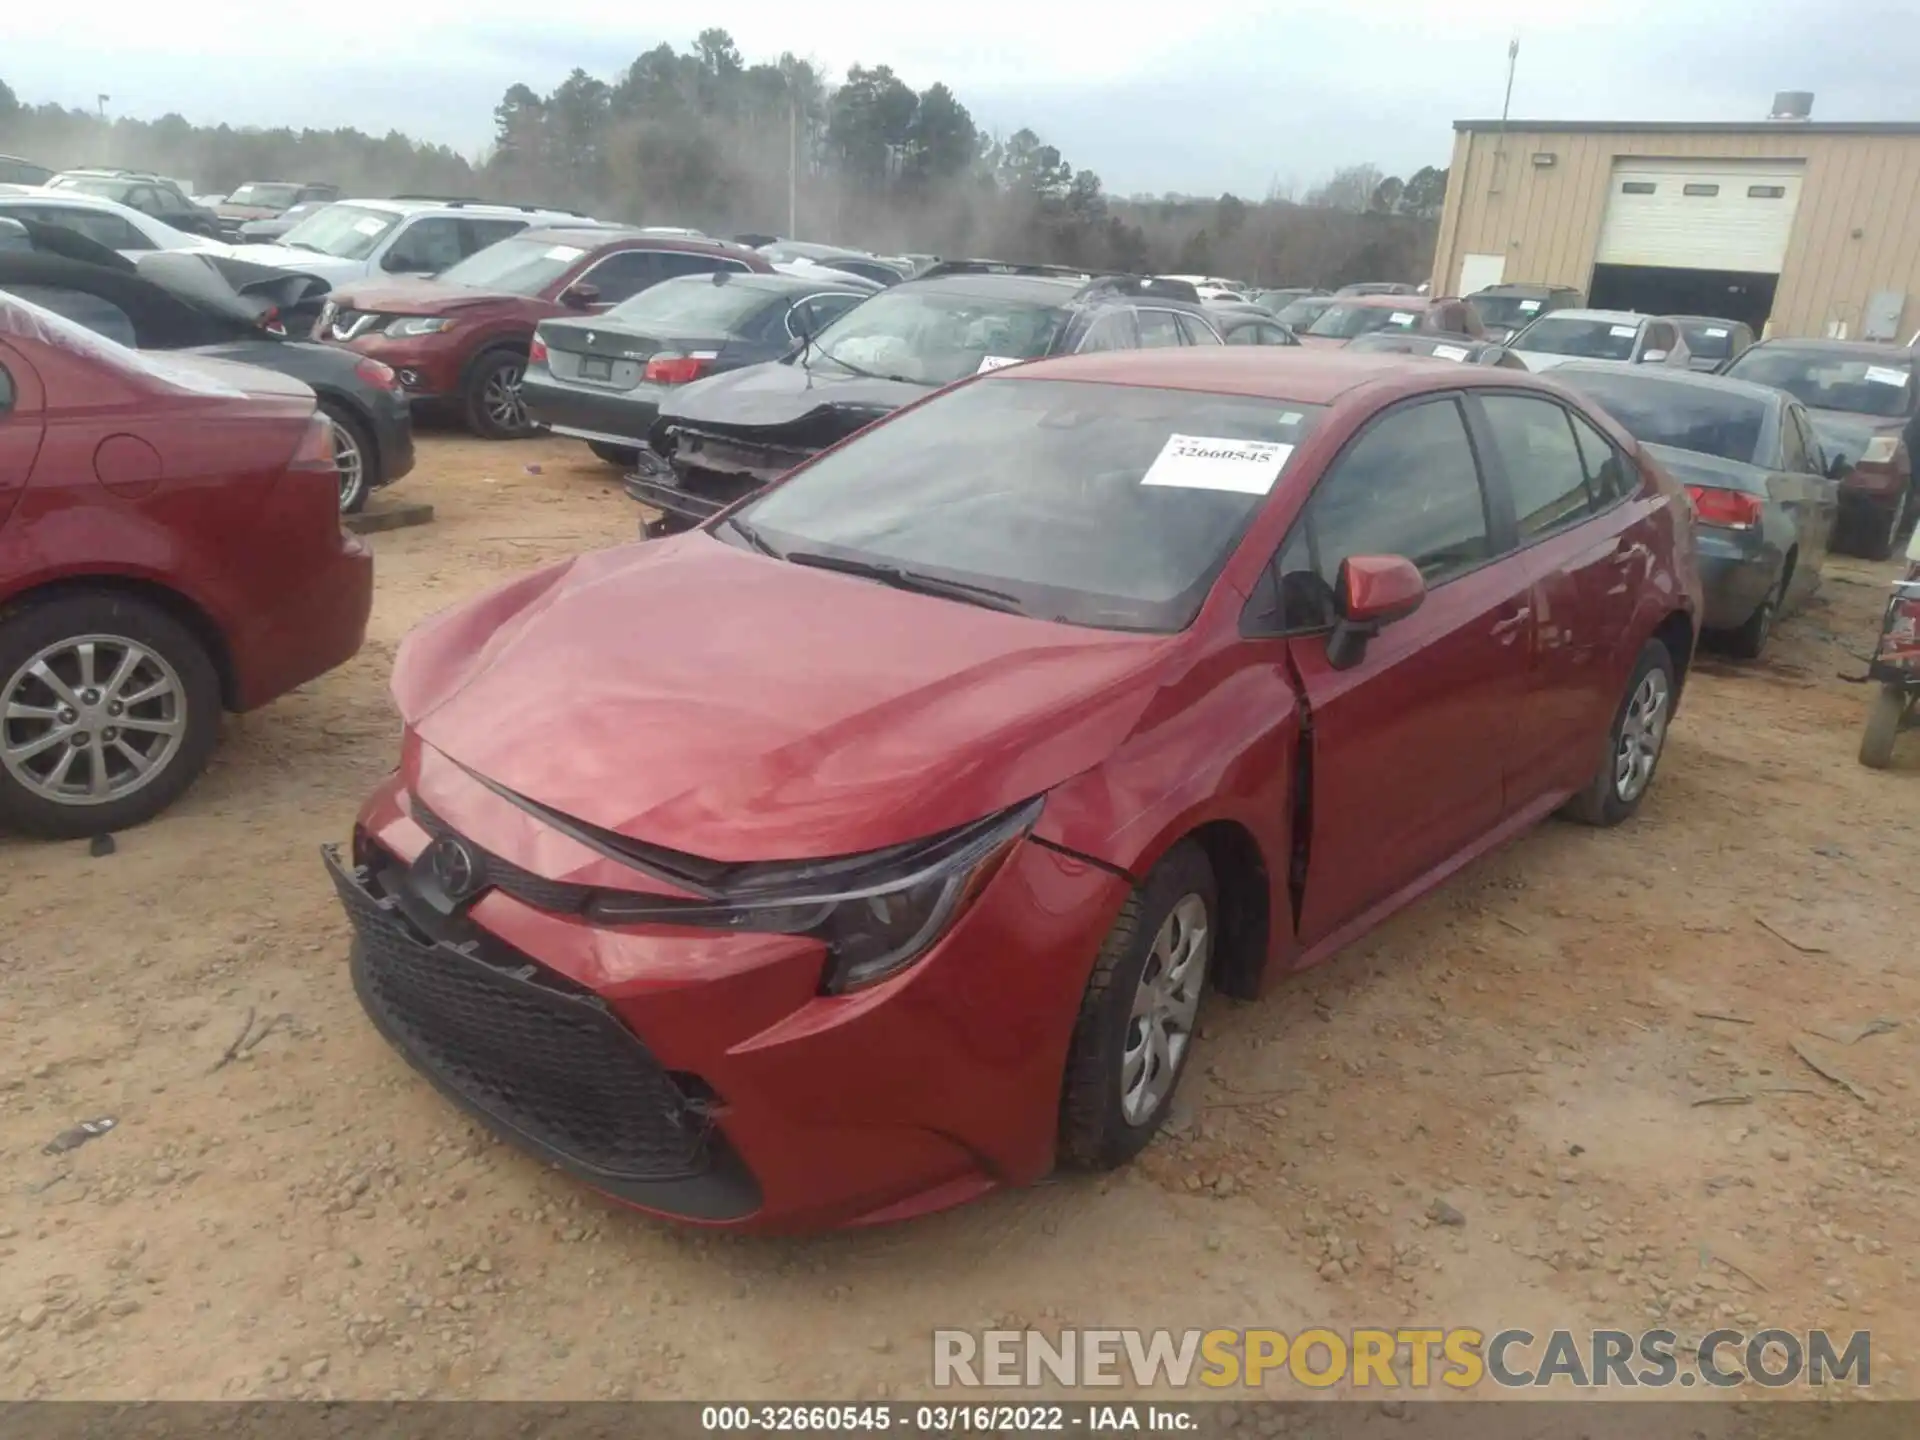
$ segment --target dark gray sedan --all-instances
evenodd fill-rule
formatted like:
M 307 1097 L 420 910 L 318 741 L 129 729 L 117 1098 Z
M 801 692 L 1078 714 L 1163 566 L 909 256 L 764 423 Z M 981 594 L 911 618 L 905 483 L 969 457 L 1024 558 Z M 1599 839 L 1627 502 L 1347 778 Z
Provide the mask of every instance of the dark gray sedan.
M 537 326 L 521 390 L 530 418 L 557 433 L 586 441 L 595 455 L 611 464 L 631 468 L 643 451 L 663 398 L 692 380 L 780 358 L 880 288 L 865 279 L 820 268 L 816 274 L 705 274 L 664 280 L 599 316 L 545 320 Z
M 1556 367 L 1552 376 L 1602 406 L 1689 492 L 1695 508 L 1698 557 L 1706 597 L 1705 628 L 1718 633 L 1732 654 L 1749 660 L 1762 654 L 1775 621 L 1815 593 L 1838 511 L 1838 487 L 1803 406 L 1784 390 L 1666 367 L 1636 369 L 1573 363 Z
M 1487 338 L 1441 332 L 1383 331 L 1358 336 L 1345 347 L 1351 353 L 1397 353 L 1423 356 L 1455 363 L 1481 364 L 1526 371 L 1527 367 L 1520 358 L 1501 344 Z

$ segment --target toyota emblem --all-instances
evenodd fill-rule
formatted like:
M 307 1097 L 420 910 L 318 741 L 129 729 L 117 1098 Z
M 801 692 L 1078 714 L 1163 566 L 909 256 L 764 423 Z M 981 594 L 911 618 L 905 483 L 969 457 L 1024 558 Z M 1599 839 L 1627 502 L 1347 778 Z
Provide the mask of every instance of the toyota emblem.
M 480 867 L 474 855 L 459 839 L 444 836 L 434 843 L 429 861 L 432 874 L 448 898 L 457 901 L 467 898 L 479 887 Z

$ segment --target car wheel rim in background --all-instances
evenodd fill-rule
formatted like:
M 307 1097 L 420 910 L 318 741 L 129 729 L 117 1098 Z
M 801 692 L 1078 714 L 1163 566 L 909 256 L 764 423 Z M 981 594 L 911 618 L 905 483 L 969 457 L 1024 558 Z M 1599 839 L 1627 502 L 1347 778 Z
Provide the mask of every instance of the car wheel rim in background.
M 503 364 L 495 369 L 489 377 L 483 392 L 483 405 L 490 419 L 503 430 L 517 430 L 525 427 L 525 412 L 521 389 L 523 367 L 518 364 Z
M 343 509 L 350 505 L 358 496 L 364 482 L 365 459 L 357 440 L 350 429 L 337 421 L 331 421 L 335 461 L 339 474 L 340 503 Z
M 1149 1123 L 1169 1095 L 1191 1038 L 1210 957 L 1211 935 L 1207 905 L 1200 895 L 1189 892 L 1173 906 L 1157 932 L 1136 987 L 1126 1031 L 1121 1066 L 1122 1115 L 1131 1126 Z
M 1670 687 L 1664 670 L 1652 670 L 1641 680 L 1623 720 L 1616 760 L 1616 787 L 1620 800 L 1630 803 L 1638 798 L 1650 781 L 1663 744 L 1669 709 Z
M 126 637 L 94 634 L 65 639 L 43 649 L 14 672 L 0 692 L 0 765 L 19 784 L 39 798 L 63 805 L 96 805 L 118 800 L 143 788 L 164 772 L 184 742 L 187 721 L 185 689 L 175 669 L 159 654 Z

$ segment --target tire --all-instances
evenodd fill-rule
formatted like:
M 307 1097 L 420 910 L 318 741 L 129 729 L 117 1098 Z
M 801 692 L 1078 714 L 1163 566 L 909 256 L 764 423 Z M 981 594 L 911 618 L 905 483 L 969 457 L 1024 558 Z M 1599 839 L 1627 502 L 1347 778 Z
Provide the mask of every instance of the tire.
M 369 431 L 365 424 L 345 403 L 335 399 L 322 398 L 317 406 L 333 427 L 336 462 L 340 470 L 340 509 L 345 514 L 359 513 L 376 484 L 377 454 Z M 341 457 L 349 452 L 354 458 L 353 474 Z
M 1861 553 L 1870 560 L 1883 561 L 1892 557 L 1900 544 L 1910 506 L 1910 492 L 1902 492 L 1892 512 L 1883 519 L 1876 513 L 1869 513 L 1860 519 Z
M 1122 906 L 1089 977 L 1073 1032 L 1063 1084 L 1058 1150 L 1063 1162 L 1080 1169 L 1112 1169 L 1137 1156 L 1163 1124 L 1194 1047 L 1194 1022 L 1220 926 L 1216 878 L 1202 848 L 1185 840 L 1168 853 Z M 1170 1007 L 1161 1033 L 1173 1042 L 1160 1052 L 1159 1065 L 1133 1010 L 1144 980 L 1164 974 L 1165 941 L 1173 938 L 1173 958 L 1179 958 L 1182 932 L 1191 937 L 1196 914 L 1200 928 L 1184 979 L 1177 993 L 1160 996 Z M 1145 1073 L 1130 1091 L 1128 1054 L 1141 1051 Z
M 520 389 L 526 363 L 525 354 L 509 350 L 494 350 L 483 353 L 474 363 L 466 381 L 463 403 L 466 427 L 480 438 L 499 440 L 524 438 L 534 433 L 535 428 L 528 419 Z
M 1744 624 L 1724 635 L 1724 645 L 1728 653 L 1736 658 L 1750 661 L 1759 659 L 1764 652 L 1785 597 L 1789 577 L 1784 571 L 1781 578 Z
M 1882 683 L 1871 700 L 1859 752 L 1859 762 L 1868 768 L 1885 769 L 1890 766 L 1896 741 L 1909 707 L 1910 700 L 1905 686 Z
M 614 446 L 595 441 L 588 441 L 588 448 L 597 458 L 624 471 L 632 469 L 638 463 L 639 453 L 637 448 Z
M 150 819 L 176 800 L 204 769 L 220 730 L 221 692 L 213 662 L 198 637 L 162 609 L 137 597 L 107 591 L 73 594 L 0 613 L 0 717 L 13 705 L 47 712 L 45 718 L 0 718 L 0 827 L 52 839 L 80 838 L 125 829 Z M 98 724 L 78 731 L 86 741 L 45 744 L 30 754 L 29 747 L 66 728 L 66 715 Z M 109 683 L 117 678 L 126 696 L 163 686 L 165 693 L 110 712 Z M 74 700 L 97 695 L 94 707 L 76 709 L 30 670 L 38 661 Z M 105 754 L 107 796 L 95 800 L 84 792 Z M 91 640 L 95 686 L 85 688 L 79 646 Z M 128 751 L 144 756 L 154 771 L 143 780 L 136 777 Z M 124 677 L 118 673 L 131 645 L 145 657 Z M 57 781 L 67 795 L 47 793 Z
M 1564 811 L 1572 818 L 1597 827 L 1610 827 L 1621 823 L 1636 812 L 1652 784 L 1664 748 L 1677 690 L 1677 677 L 1669 651 L 1661 640 L 1649 639 L 1644 646 L 1608 733 L 1606 749 L 1588 787 L 1569 801 Z M 1636 720 L 1650 688 L 1659 694 L 1658 724 L 1649 756 L 1644 742 L 1636 741 L 1631 786 L 1625 774 L 1629 733 L 1644 734 L 1645 726 Z

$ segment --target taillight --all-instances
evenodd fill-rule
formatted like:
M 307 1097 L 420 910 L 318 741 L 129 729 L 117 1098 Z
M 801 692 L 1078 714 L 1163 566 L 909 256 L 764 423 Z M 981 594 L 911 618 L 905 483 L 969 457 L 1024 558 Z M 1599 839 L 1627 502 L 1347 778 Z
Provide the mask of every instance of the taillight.
M 1760 522 L 1763 506 L 1761 498 L 1744 492 L 1707 486 L 1689 485 L 1687 491 L 1692 500 L 1697 518 L 1702 524 L 1738 530 L 1751 529 Z
M 323 415 L 317 414 L 311 419 L 288 467 L 292 471 L 318 471 L 332 474 L 337 473 L 331 422 Z
M 529 364 L 546 364 L 549 357 L 549 350 L 545 342 L 536 336 L 531 343 L 529 351 Z
M 401 388 L 397 372 L 391 367 L 375 359 L 361 358 L 356 365 L 356 374 L 363 381 L 376 387 L 396 391 Z
M 691 382 L 705 373 L 714 357 L 713 352 L 684 355 L 674 354 L 656 355 L 647 362 L 644 374 L 645 382 L 671 385 Z
M 269 307 L 259 318 L 259 323 L 262 329 L 268 333 L 285 338 L 287 331 L 277 308 Z
M 1912 599 L 1903 598 L 1895 601 L 1886 639 L 1888 643 L 1903 648 L 1920 644 L 1920 598 Z

